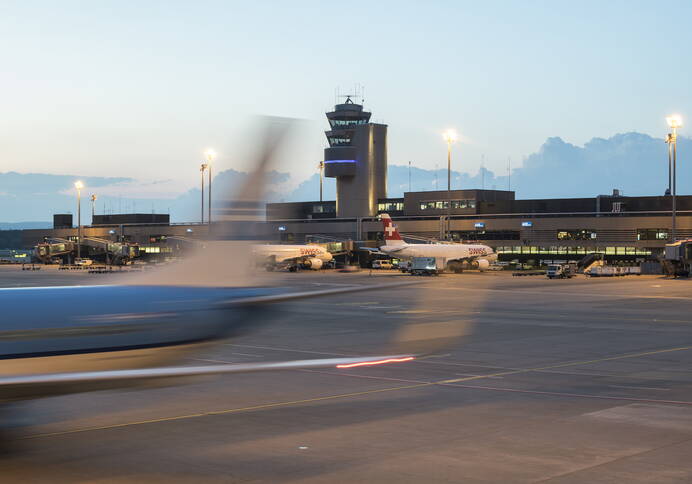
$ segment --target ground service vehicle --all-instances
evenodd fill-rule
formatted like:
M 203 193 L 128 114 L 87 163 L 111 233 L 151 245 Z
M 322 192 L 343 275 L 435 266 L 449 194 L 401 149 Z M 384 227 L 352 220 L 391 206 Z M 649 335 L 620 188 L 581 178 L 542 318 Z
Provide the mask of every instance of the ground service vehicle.
M 576 264 L 553 264 L 548 266 L 546 274 L 549 279 L 558 278 L 573 278 L 576 274 Z
M 432 257 L 414 257 L 411 262 L 410 271 L 411 275 L 438 275 L 443 269 L 437 263 L 436 258 Z
M 666 275 L 676 277 L 681 276 L 685 277 L 690 275 L 692 263 L 692 239 L 680 240 L 670 244 L 666 244 L 664 257 L 662 261 L 663 268 Z

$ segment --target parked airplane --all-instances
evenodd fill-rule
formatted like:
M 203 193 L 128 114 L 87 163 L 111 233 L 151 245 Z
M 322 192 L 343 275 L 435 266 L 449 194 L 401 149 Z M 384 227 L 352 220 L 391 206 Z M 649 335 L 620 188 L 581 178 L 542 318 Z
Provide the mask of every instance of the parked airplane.
M 286 268 L 293 273 L 299 268 L 318 270 L 323 267 L 324 263 L 333 260 L 333 255 L 323 247 L 318 245 L 287 245 L 269 244 L 267 245 L 254 245 L 253 250 L 257 263 L 262 265 L 269 271 L 281 268 Z
M 466 265 L 483 271 L 487 269 L 491 263 L 497 260 L 497 255 L 489 246 L 479 244 L 442 243 L 424 244 L 407 244 L 402 238 L 397 228 L 388 214 L 382 214 L 381 218 L 384 228 L 385 245 L 379 248 L 380 252 L 397 258 L 432 257 L 444 260 L 446 268 L 455 272 L 461 272 Z

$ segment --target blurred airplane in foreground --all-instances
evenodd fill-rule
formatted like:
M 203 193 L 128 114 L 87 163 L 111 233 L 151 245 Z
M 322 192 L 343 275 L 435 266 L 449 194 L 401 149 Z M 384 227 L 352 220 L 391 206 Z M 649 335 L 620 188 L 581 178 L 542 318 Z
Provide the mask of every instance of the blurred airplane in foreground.
M 207 345 L 251 331 L 280 312 L 275 309 L 280 303 L 387 287 L 392 285 L 350 287 L 306 292 L 288 292 L 279 288 L 253 286 L 252 272 L 245 262 L 251 260 L 252 232 L 262 211 L 263 176 L 278 144 L 287 128 L 286 122 L 270 127 L 275 130 L 259 141 L 264 150 L 238 196 L 223 207 L 213 228 L 215 240 L 209 240 L 187 259 L 155 271 L 134 275 L 122 285 L 21 288 L 0 288 L 0 402 L 139 385 L 146 382 L 202 375 L 322 367 L 349 367 L 363 365 L 409 361 L 416 355 L 408 353 L 363 357 L 195 366 L 164 366 L 178 363 L 185 357 Z

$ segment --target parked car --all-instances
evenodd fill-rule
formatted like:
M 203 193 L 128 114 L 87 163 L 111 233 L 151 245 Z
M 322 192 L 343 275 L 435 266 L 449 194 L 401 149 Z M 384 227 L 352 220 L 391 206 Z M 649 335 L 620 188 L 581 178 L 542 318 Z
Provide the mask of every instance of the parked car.
M 374 269 L 392 269 L 393 266 L 392 263 L 386 260 L 374 260 L 372 263 L 371 267 Z

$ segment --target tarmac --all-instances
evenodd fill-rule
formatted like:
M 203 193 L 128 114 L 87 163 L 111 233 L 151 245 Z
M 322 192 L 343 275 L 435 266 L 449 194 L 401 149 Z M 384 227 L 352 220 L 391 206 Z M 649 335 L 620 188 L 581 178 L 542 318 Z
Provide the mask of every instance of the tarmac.
M 380 354 L 402 325 L 424 322 L 464 322 L 470 334 L 424 359 L 388 366 L 246 374 L 207 379 L 186 385 L 131 391 L 96 392 L 27 402 L 19 410 L 22 426 L 10 443 L 14 451 L 0 458 L 2 482 L 210 482 L 255 483 L 294 482 L 435 483 L 442 482 L 659 483 L 692 481 L 692 281 L 649 276 L 593 279 L 548 280 L 541 276 L 514 278 L 508 273 L 469 273 L 416 278 L 385 270 L 348 274 L 308 271 L 272 274 L 278 284 L 301 290 L 417 279 L 415 286 L 303 301 L 283 306 L 285 318 L 241 339 L 228 341 L 192 362 L 247 362 Z M 0 287 L 117 283 L 119 275 L 45 270 L 33 272 L 0 267 Z

